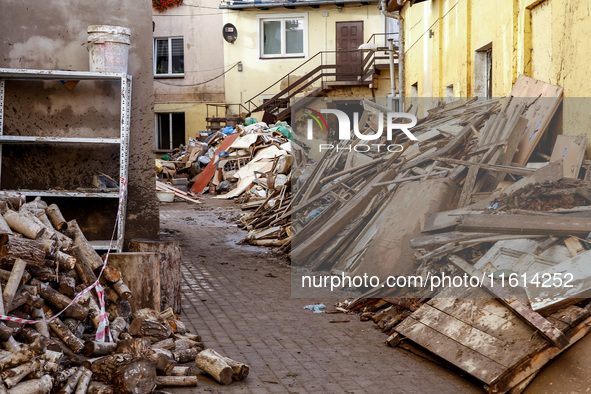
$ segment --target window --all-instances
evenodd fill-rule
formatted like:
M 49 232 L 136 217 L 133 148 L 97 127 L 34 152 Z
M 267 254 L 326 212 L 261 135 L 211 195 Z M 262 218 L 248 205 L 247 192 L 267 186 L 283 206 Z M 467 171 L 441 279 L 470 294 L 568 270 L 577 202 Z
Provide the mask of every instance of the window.
M 454 98 L 454 94 L 453 83 L 452 85 L 448 85 L 446 88 L 446 92 L 445 103 L 449 103 L 453 102 Z
M 474 86 L 474 95 L 480 98 L 485 98 L 487 99 L 492 97 L 492 43 L 489 44 L 476 51 L 475 54 L 474 69 L 475 67 L 474 77 L 475 81 Z
M 154 40 L 154 76 L 183 76 L 184 72 L 184 48 L 183 37 L 178 38 L 159 38 Z
M 156 150 L 172 150 L 185 143 L 185 113 L 156 113 Z
M 288 14 L 286 15 L 270 15 L 263 18 L 257 17 L 259 24 L 260 46 L 260 54 L 261 58 L 291 57 L 305 57 L 307 49 L 307 16 L 304 14 Z

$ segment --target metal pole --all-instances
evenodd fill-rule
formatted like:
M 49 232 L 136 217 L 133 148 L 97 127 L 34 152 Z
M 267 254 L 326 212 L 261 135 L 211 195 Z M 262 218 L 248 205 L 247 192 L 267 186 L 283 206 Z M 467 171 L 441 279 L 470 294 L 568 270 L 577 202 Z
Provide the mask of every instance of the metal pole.
M 390 79 L 391 89 L 391 97 L 389 105 L 392 110 L 394 110 L 394 98 L 396 95 L 395 89 L 394 68 L 394 49 L 393 38 L 388 38 L 389 46 Z

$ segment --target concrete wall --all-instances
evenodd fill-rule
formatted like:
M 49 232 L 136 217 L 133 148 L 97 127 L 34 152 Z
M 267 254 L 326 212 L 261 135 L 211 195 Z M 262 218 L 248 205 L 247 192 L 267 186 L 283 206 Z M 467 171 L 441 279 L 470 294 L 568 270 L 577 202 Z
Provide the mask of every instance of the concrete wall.
M 89 25 L 106 24 L 130 27 L 132 32 L 128 71 L 133 77 L 128 204 L 126 238 L 139 237 L 153 238 L 158 236 L 158 209 L 154 188 L 154 165 L 151 153 L 154 145 L 151 5 L 147 2 L 139 2 L 132 0 L 108 0 L 93 2 L 79 0 L 29 1 L 3 0 L 0 4 L 0 67 L 39 69 L 89 70 L 86 29 Z M 119 131 L 119 89 L 117 83 L 81 81 L 72 92 L 56 81 L 38 82 L 24 82 L 8 81 L 7 84 L 4 133 L 10 135 L 116 136 Z M 2 189 L 62 187 L 63 188 L 90 187 L 93 173 L 104 172 L 118 179 L 119 160 L 118 150 L 99 146 L 88 148 L 77 146 L 5 146 L 2 164 Z M 116 200 L 63 198 L 57 200 L 67 219 L 76 218 L 87 231 L 90 239 L 109 239 L 117 206 Z
M 410 96 L 410 88 L 414 83 L 418 84 L 419 97 L 445 97 L 445 87 L 454 84 L 454 97 L 469 97 L 475 94 L 475 51 L 492 42 L 493 73 L 492 97 L 508 96 L 517 78 L 521 74 L 563 87 L 566 99 L 563 105 L 563 119 L 561 127 L 564 134 L 578 134 L 585 132 L 591 137 L 588 125 L 591 120 L 590 100 L 567 98 L 591 97 L 591 85 L 586 83 L 588 65 L 591 60 L 591 42 L 587 38 L 591 32 L 591 8 L 588 0 L 431 0 L 411 6 L 408 1 L 401 12 L 404 19 L 405 49 L 405 95 Z M 419 114 L 423 113 L 424 108 L 420 108 Z
M 184 37 L 184 48 L 185 70 L 183 78 L 175 78 L 155 77 L 154 87 L 155 105 L 155 112 L 185 112 L 185 139 L 194 138 L 199 131 L 206 130 L 206 103 L 224 103 L 224 77 L 214 78 L 221 75 L 224 71 L 224 59 L 222 47 L 223 40 L 222 35 L 222 11 L 218 9 L 219 1 L 213 0 L 185 0 L 182 7 L 170 9 L 163 13 L 153 12 L 154 28 L 153 38 L 178 37 Z
M 308 7 L 298 7 L 294 9 L 278 8 L 272 8 L 268 10 L 246 9 L 241 11 L 233 10 L 225 10 L 224 23 L 231 23 L 236 26 L 238 33 L 237 41 L 232 44 L 223 42 L 225 64 L 231 65 L 240 61 L 243 65 L 243 72 L 238 72 L 235 68 L 225 75 L 226 91 L 226 103 L 244 103 L 248 100 L 280 79 L 320 51 L 335 51 L 335 27 L 337 21 L 364 21 L 364 41 L 368 40 L 373 33 L 383 33 L 385 25 L 384 19 L 374 2 L 366 6 L 354 7 L 345 6 L 339 10 L 336 6 L 322 6 L 316 9 Z M 257 16 L 268 16 L 274 14 L 303 14 L 307 16 L 308 26 L 307 56 L 302 59 L 261 59 L 259 47 L 259 30 L 257 22 Z M 292 81 L 318 66 L 321 62 L 314 60 L 295 72 Z M 371 91 L 366 88 L 353 91 L 346 89 L 351 96 L 371 96 Z M 266 95 L 272 95 L 277 93 L 288 85 L 284 82 L 267 91 Z M 334 54 L 330 54 L 327 60 L 334 64 Z M 389 90 L 389 77 L 385 75 L 387 87 Z M 256 100 L 255 105 L 262 104 Z M 322 13 L 328 14 L 325 18 Z M 388 74 L 387 69 L 384 74 Z

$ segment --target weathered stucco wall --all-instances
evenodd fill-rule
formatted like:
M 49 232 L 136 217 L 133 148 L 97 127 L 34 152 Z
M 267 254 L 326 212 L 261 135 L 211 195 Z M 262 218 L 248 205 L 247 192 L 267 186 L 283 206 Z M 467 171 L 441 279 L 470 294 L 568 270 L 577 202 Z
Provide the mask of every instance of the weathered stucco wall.
M 153 38 L 184 37 L 184 59 L 185 69 L 183 78 L 155 77 L 154 87 L 155 105 L 155 111 L 163 113 L 170 112 L 185 112 L 185 140 L 195 137 L 196 132 L 206 129 L 206 103 L 224 103 L 224 77 L 220 76 L 228 67 L 224 67 L 224 60 L 222 30 L 223 24 L 222 11 L 218 9 L 219 1 L 215 0 L 184 0 L 183 6 L 170 9 L 163 13 L 153 12 L 154 29 Z
M 586 0 L 434 0 L 412 5 L 408 1 L 401 12 L 404 19 L 405 45 L 405 96 L 411 96 L 411 85 L 418 84 L 418 97 L 445 97 L 446 87 L 453 84 L 455 97 L 470 97 L 475 95 L 475 52 L 492 42 L 492 97 L 508 96 L 517 78 L 521 74 L 563 87 L 565 97 L 560 128 L 564 134 L 576 134 L 587 133 L 591 142 L 591 133 L 588 126 L 591 121 L 591 100 L 569 99 L 575 97 L 591 97 L 591 85 L 585 82 L 588 78 L 588 65 L 591 60 L 591 42 L 587 38 L 591 32 L 591 4 Z M 419 115 L 425 109 L 422 101 Z
M 158 208 L 154 190 L 154 168 L 152 152 L 154 145 L 152 55 L 152 9 L 149 3 L 130 0 L 106 0 L 99 2 L 89 2 L 80 0 L 30 1 L 3 0 L 0 4 L 0 67 L 39 69 L 88 70 L 87 29 L 88 25 L 103 24 L 126 26 L 132 30 L 128 72 L 133 76 L 128 204 L 126 238 L 140 237 L 153 238 L 158 236 Z M 24 82 L 8 81 L 6 94 L 5 135 L 117 136 L 119 125 L 119 86 L 112 82 L 80 82 L 73 91 L 69 91 L 58 82 Z M 4 147 L 2 166 L 2 188 L 90 187 L 93 173 L 104 172 L 117 178 L 119 165 L 118 151 L 100 146 L 87 147 L 73 146 L 29 146 Z M 54 200 L 59 203 L 67 219 L 77 218 L 88 232 L 90 238 L 105 239 L 110 236 L 117 206 L 116 201 L 101 199 L 62 199 Z

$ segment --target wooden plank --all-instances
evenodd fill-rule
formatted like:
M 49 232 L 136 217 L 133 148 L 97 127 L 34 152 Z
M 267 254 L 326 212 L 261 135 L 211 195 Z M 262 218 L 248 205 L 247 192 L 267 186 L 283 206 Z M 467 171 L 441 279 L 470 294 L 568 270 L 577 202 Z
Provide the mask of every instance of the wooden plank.
M 395 330 L 409 339 L 473 376 L 486 384 L 492 383 L 508 369 L 494 360 L 487 358 L 467 347 L 459 343 L 431 328 L 417 320 L 413 319 L 411 314 L 411 316 L 398 325 Z
M 218 157 L 219 152 L 224 151 L 230 147 L 230 146 L 239 136 L 238 132 L 234 134 L 231 134 L 225 137 L 221 144 L 215 152 L 213 159 L 211 160 L 203 171 L 198 177 L 190 190 L 194 193 L 202 193 L 213 177 L 215 173 L 217 166 L 216 158 Z
M 567 217 L 558 215 L 554 216 L 540 216 L 509 214 L 490 215 L 476 214 L 463 214 L 458 219 L 458 230 L 470 232 L 491 232 L 507 234 L 526 234 L 559 235 L 573 235 L 585 237 L 591 232 L 591 222 L 587 218 Z
M 434 308 L 428 304 L 424 304 L 411 316 L 416 320 L 477 353 L 508 368 L 523 358 L 523 354 L 520 349 L 515 349 L 513 344 L 503 339 L 497 338 L 438 309 Z
M 450 158 L 444 158 L 438 157 L 437 160 L 443 162 L 453 164 L 464 165 L 481 168 L 497 172 L 526 176 L 531 174 L 537 170 L 534 169 L 515 167 L 504 165 L 495 165 L 483 163 L 472 162 L 463 160 L 459 160 Z
M 573 257 L 574 257 L 581 253 L 585 251 L 585 249 L 581 243 L 577 238 L 573 237 L 569 237 L 564 240 L 565 245 L 568 249 L 572 256 Z
M 472 232 L 470 233 L 453 231 L 444 233 L 422 236 L 410 239 L 410 246 L 415 249 L 424 248 L 433 249 L 446 244 L 461 241 L 479 238 L 483 238 L 496 235 L 493 233 L 478 233 Z
M 529 121 L 526 130 L 519 143 L 518 149 L 512 161 L 521 165 L 525 165 L 548 126 L 562 100 L 563 88 L 524 76 L 520 75 L 514 85 L 511 94 L 511 98 L 504 110 L 505 113 L 513 113 L 515 106 L 526 104 L 526 109 L 523 115 Z
M 515 300 L 505 289 L 499 286 L 495 286 L 485 280 L 482 285 L 491 293 L 498 297 L 499 301 L 513 310 L 519 318 L 536 330 L 542 335 L 556 346 L 562 348 L 568 344 L 568 341 L 564 335 L 538 313 L 534 311 L 525 305 L 519 300 Z M 483 274 L 464 260 L 457 256 L 453 255 L 447 257 L 450 262 L 471 276 L 481 278 Z
M 550 162 L 553 162 L 562 159 L 564 160 L 563 169 L 564 176 L 570 178 L 577 178 L 585 155 L 587 143 L 587 137 L 584 135 L 574 136 L 558 135 L 551 155 Z

